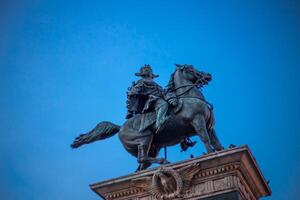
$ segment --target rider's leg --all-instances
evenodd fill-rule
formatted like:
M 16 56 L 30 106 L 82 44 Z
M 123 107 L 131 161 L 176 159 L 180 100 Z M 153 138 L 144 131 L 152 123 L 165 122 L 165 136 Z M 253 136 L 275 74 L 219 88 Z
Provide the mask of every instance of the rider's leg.
M 192 124 L 196 132 L 197 133 L 204 144 L 208 153 L 210 153 L 214 151 L 211 146 L 210 138 L 209 138 L 206 127 L 206 123 L 204 117 L 202 116 L 196 116 L 192 122 Z
M 168 110 L 168 104 L 165 100 L 161 99 L 158 99 L 155 105 L 156 117 L 157 115 L 156 120 L 156 128 L 158 131 L 166 120 L 167 119 L 166 115 Z

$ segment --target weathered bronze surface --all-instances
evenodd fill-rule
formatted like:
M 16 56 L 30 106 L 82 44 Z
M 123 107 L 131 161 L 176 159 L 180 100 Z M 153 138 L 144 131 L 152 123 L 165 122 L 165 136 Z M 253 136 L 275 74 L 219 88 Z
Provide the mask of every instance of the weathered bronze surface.
M 223 148 L 214 130 L 214 122 L 213 107 L 205 99 L 200 89 L 209 82 L 213 78 L 210 74 L 199 71 L 191 65 L 176 65 L 176 70 L 171 76 L 168 86 L 163 90 L 153 79 L 158 75 L 154 75 L 150 66 L 146 64 L 136 75 L 142 78 L 129 88 L 127 95 L 128 99 L 127 104 L 128 113 L 126 117 L 128 119 L 121 127 L 110 122 L 100 122 L 94 129 L 87 133 L 77 137 L 71 146 L 74 148 L 99 140 L 105 139 L 119 133 L 119 137 L 125 149 L 131 154 L 137 158 L 139 165 L 137 171 L 148 168 L 153 163 L 165 164 L 169 162 L 163 158 L 157 158 L 158 153 L 162 147 L 175 145 L 181 143 L 182 150 L 186 150 L 189 147 L 195 145 L 188 138 L 197 134 L 205 146 L 208 153 L 222 150 Z

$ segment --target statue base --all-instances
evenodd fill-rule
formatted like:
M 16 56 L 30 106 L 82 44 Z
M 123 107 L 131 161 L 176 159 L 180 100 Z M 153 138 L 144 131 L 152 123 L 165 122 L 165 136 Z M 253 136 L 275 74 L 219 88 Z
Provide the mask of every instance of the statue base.
M 91 189 L 104 199 L 109 200 L 145 200 L 164 199 L 221 200 L 257 200 L 263 197 L 271 195 L 271 191 L 256 162 L 248 146 L 243 146 L 223 150 L 218 152 L 207 154 L 200 157 L 191 159 L 184 161 L 170 164 L 109 180 L 90 185 Z

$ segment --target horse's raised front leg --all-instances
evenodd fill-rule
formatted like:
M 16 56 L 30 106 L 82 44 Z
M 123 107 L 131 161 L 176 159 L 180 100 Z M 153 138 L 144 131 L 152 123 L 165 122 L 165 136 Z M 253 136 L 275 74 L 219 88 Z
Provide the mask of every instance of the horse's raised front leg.
M 192 123 L 192 127 L 193 126 L 196 132 L 200 138 L 202 142 L 203 142 L 208 153 L 210 153 L 214 151 L 211 146 L 210 137 L 209 139 L 208 133 L 206 128 L 206 124 L 205 120 L 203 116 L 197 116 L 193 119 Z

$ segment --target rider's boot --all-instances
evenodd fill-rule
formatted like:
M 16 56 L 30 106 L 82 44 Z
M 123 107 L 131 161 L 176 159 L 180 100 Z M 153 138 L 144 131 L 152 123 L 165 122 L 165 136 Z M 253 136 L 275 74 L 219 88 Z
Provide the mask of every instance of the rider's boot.
M 156 112 L 156 133 L 160 131 L 159 130 L 163 127 L 163 125 L 166 121 L 169 118 L 167 117 L 166 116 L 168 108 L 168 104 L 167 103 L 165 104 L 160 106 Z

